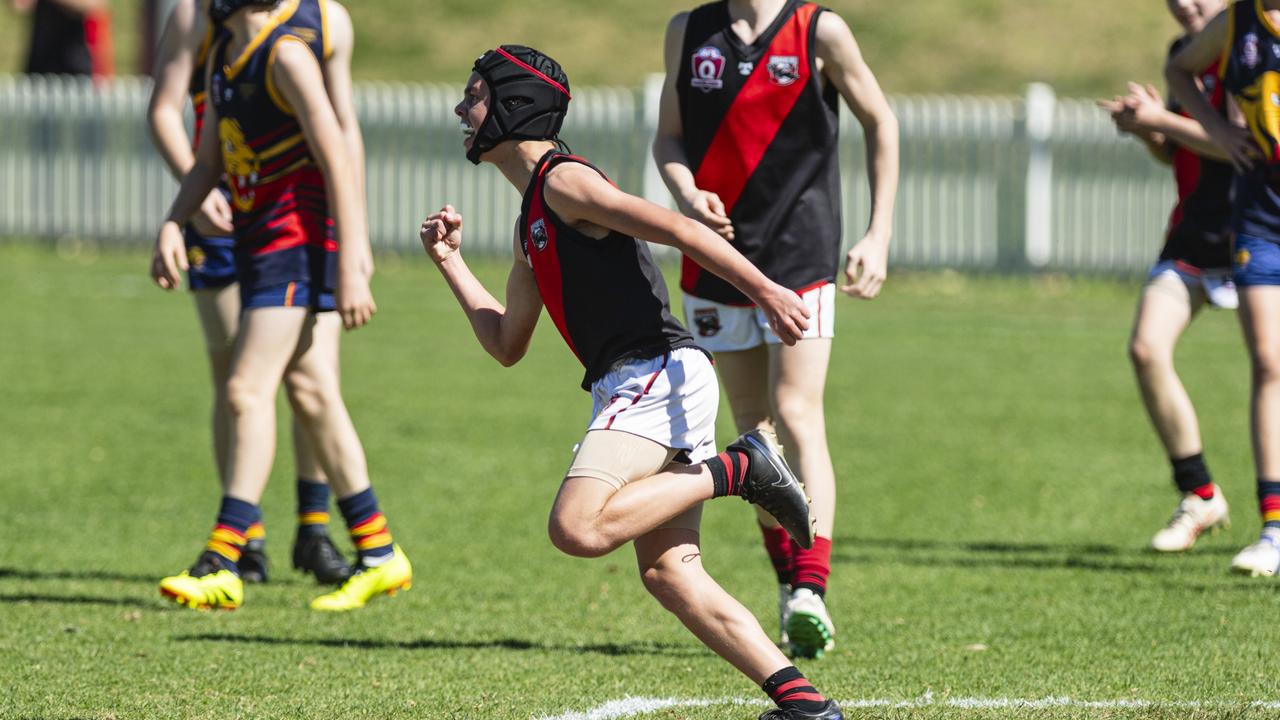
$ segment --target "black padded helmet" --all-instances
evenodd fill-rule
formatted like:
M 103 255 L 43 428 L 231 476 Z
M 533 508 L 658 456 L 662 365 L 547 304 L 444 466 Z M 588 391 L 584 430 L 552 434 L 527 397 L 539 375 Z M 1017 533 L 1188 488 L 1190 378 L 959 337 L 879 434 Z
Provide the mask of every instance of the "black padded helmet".
M 571 98 L 568 79 L 560 65 L 550 57 L 534 49 L 519 45 L 504 45 L 484 53 L 476 61 L 472 69 L 487 83 L 490 94 L 488 114 L 474 135 L 472 145 L 466 156 L 472 163 L 479 164 L 481 155 L 506 140 L 559 140 L 558 136 Z

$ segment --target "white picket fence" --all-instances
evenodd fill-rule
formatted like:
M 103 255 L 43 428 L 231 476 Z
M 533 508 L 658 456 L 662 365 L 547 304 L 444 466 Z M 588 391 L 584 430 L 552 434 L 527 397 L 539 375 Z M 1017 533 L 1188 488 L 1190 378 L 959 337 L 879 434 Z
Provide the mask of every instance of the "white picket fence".
M 1170 171 L 1151 160 L 1136 142 L 1117 137 L 1103 113 L 1087 101 L 1055 100 L 1046 87 L 1035 86 L 1023 97 L 896 97 L 891 100 L 902 129 L 902 173 L 891 261 L 896 267 L 1131 273 L 1142 270 L 1157 253 L 1174 193 Z M 177 188 L 151 145 L 144 118 L 150 80 L 123 77 L 101 86 L 65 78 L 0 76 L 0 238 L 77 238 L 104 243 L 148 243 Z M 453 86 L 368 83 L 357 86 L 356 100 L 366 142 L 370 232 L 376 247 L 412 250 L 421 216 L 449 201 L 467 216 L 470 245 L 506 253 L 520 197 L 492 167 L 472 167 L 463 156 L 457 121 L 452 111 L 460 90 Z M 563 136 L 575 151 L 596 161 L 622 188 L 669 203 L 650 156 L 657 84 L 652 78 L 645 88 L 588 88 L 577 90 Z M 855 242 L 867 222 L 870 201 L 859 128 L 846 112 L 842 129 L 845 240 Z

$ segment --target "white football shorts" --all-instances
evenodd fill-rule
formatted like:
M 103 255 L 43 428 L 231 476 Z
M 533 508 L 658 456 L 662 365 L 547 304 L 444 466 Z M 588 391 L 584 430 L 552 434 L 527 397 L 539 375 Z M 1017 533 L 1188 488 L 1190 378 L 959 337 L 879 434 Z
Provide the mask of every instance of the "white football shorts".
M 1232 278 L 1233 272 L 1231 268 L 1211 269 L 1207 270 L 1197 268 L 1183 262 L 1174 260 L 1164 260 L 1156 263 L 1149 272 L 1147 286 L 1157 286 L 1163 282 L 1176 280 L 1183 284 L 1192 298 L 1197 302 L 1206 301 L 1215 308 L 1236 309 L 1239 304 L 1237 289 Z
M 712 352 L 729 352 L 746 350 L 765 344 L 780 344 L 781 340 L 769 326 L 765 314 L 755 306 L 735 306 L 718 303 L 684 293 L 683 307 L 687 324 L 700 346 Z M 809 311 L 809 329 L 804 333 L 803 339 L 834 337 L 835 299 L 835 284 L 825 283 L 801 293 L 801 297 Z

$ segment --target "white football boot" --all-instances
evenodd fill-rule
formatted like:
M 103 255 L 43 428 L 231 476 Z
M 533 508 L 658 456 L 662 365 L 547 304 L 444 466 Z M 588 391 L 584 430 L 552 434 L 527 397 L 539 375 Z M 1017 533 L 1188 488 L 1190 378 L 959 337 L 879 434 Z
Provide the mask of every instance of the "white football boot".
M 1186 493 L 1165 527 L 1155 534 L 1151 541 L 1151 547 L 1157 552 L 1183 552 L 1192 548 L 1201 533 L 1229 525 L 1229 509 L 1221 489 L 1215 485 L 1213 497 L 1206 501 L 1193 493 Z
M 1280 535 L 1264 532 L 1259 540 L 1240 551 L 1232 560 L 1231 569 L 1233 573 L 1254 577 L 1263 576 L 1273 576 L 1280 572 Z
M 786 609 L 786 631 L 793 656 L 819 658 L 834 647 L 835 629 L 822 597 L 805 588 L 801 588 L 794 591 L 788 601 Z

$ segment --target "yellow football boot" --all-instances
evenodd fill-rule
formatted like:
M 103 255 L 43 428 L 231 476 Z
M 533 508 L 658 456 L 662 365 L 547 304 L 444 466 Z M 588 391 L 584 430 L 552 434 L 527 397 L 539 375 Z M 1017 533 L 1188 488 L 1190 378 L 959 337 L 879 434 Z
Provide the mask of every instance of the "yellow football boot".
M 361 608 L 371 599 L 380 594 L 394 595 L 397 591 L 410 589 L 412 582 L 412 568 L 408 559 L 399 546 L 395 544 L 392 557 L 382 564 L 375 567 L 366 567 L 358 566 L 356 571 L 341 587 L 334 591 L 315 598 L 310 605 L 312 609 L 320 611 L 346 611 Z
M 179 604 L 198 610 L 218 609 L 235 610 L 244 602 L 244 584 L 240 577 L 223 567 L 221 563 L 206 557 L 206 552 L 192 568 L 177 575 L 164 578 L 159 587 L 161 594 Z

